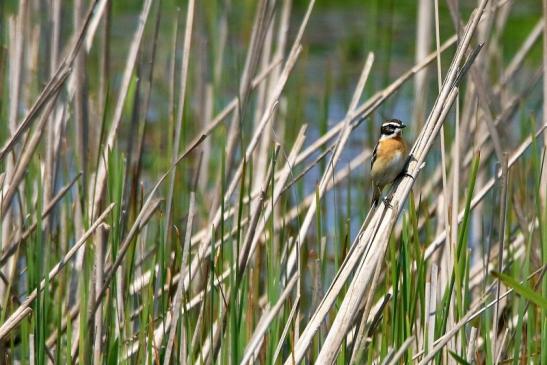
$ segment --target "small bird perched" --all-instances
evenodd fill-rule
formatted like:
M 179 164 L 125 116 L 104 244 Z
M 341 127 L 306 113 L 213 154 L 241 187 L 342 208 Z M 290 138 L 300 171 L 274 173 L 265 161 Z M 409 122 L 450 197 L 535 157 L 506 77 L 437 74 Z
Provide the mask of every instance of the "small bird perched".
M 407 146 L 405 140 L 401 137 L 402 129 L 407 126 L 397 119 L 392 119 L 384 122 L 381 127 L 381 133 L 380 138 L 374 149 L 371 162 L 371 176 L 373 181 L 374 195 L 373 193 L 372 205 L 375 206 L 378 204 L 383 188 L 387 185 L 391 183 L 402 173 L 407 161 Z

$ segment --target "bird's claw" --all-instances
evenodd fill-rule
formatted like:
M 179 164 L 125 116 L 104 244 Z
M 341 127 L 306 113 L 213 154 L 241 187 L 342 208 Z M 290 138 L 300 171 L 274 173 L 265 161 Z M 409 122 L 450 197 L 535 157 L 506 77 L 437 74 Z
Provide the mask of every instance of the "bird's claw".
M 415 178 L 412 174 L 411 174 L 405 170 L 403 174 L 401 175 L 404 177 L 408 177 L 412 179 L 414 182 Z

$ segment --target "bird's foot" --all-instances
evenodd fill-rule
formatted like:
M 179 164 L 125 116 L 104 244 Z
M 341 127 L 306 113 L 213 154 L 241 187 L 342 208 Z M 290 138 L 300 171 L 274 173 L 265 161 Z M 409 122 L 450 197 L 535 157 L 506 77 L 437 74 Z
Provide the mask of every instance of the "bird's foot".
M 408 177 L 412 179 L 414 182 L 415 178 L 412 174 L 411 174 L 405 170 L 402 175 L 404 177 Z
M 408 177 L 412 179 L 414 182 L 415 178 L 412 174 L 410 174 L 406 169 L 404 170 L 398 175 L 398 179 L 400 180 L 401 179 L 404 177 Z
M 391 203 L 391 201 L 393 197 L 391 194 L 390 195 L 383 198 L 383 201 L 387 208 L 388 208 L 392 209 L 393 207 Z

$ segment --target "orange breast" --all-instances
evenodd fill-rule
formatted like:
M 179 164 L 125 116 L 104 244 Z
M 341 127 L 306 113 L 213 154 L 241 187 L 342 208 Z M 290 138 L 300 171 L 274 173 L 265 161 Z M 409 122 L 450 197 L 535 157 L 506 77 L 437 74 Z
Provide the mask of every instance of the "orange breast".
M 398 136 L 393 138 L 387 139 L 383 141 L 379 144 L 377 153 L 378 157 L 385 156 L 391 156 L 394 152 L 399 151 L 404 155 L 407 153 L 407 148 L 406 144 L 402 138 Z
M 371 175 L 376 185 L 381 187 L 390 182 L 400 173 L 405 163 L 407 152 L 407 147 L 404 141 L 400 138 L 392 138 L 381 141 L 377 147 L 376 159 L 371 170 Z

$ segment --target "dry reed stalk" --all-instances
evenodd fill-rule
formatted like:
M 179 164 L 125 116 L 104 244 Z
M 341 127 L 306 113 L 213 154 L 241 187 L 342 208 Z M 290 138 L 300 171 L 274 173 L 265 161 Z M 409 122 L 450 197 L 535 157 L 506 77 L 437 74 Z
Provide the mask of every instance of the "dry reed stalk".
M 79 52 L 74 61 L 74 70 L 71 76 L 73 80 L 73 103 L 74 109 L 75 127 L 74 131 L 76 135 L 75 140 L 77 145 L 76 148 L 80 161 L 81 170 L 84 176 L 83 181 L 87 182 L 88 170 L 88 148 L 89 140 L 88 136 L 89 132 L 89 109 L 87 96 L 88 92 L 87 87 L 87 80 L 85 70 L 86 52 Z M 74 29 L 80 29 L 82 22 L 83 0 L 78 0 L 74 2 L 74 15 L 73 13 Z M 57 165 L 50 167 L 52 174 L 50 181 L 54 185 Z M 53 158 L 52 165 L 57 159 L 52 150 L 51 154 Z M 83 47 L 87 49 L 87 41 Z M 54 135 L 53 129 L 51 138 L 53 139 Z M 84 185 L 84 189 L 88 186 Z
M 437 306 L 438 277 L 438 266 L 433 263 L 431 267 L 430 276 L 430 290 L 426 304 L 425 319 L 426 332 L 427 336 L 425 340 L 426 340 L 426 349 L 432 349 L 435 338 L 435 326 Z
M 179 31 L 180 15 L 180 8 L 177 8 L 177 12 L 174 23 L 171 44 L 169 63 L 169 69 L 168 73 L 169 77 L 168 88 L 168 102 L 167 106 L 168 110 L 168 118 L 169 130 L 172 131 L 176 116 L 176 107 L 175 103 L 176 93 L 176 83 L 177 79 L 176 75 L 177 71 L 177 63 L 176 58 L 177 52 Z
M 209 174 L 209 170 L 208 168 L 211 157 L 211 152 L 212 148 L 210 140 L 205 140 L 201 150 L 201 155 L 199 169 L 199 175 L 197 176 L 199 189 L 205 196 L 208 192 Z M 205 102 L 204 102 L 202 115 L 204 116 L 203 121 L 203 125 L 205 126 L 207 121 L 212 120 L 213 104 L 214 97 L 213 94 L 213 87 L 211 83 L 207 83 L 205 87 Z
M 251 190 L 255 191 L 260 188 L 260 184 L 264 177 L 268 164 L 269 153 L 268 152 L 271 148 L 271 142 L 273 125 L 277 116 L 273 116 L 270 128 L 265 128 L 258 146 L 254 152 L 252 161 L 256 161 L 253 165 L 253 173 L 255 177 L 251 183 Z M 266 105 L 269 95 L 267 93 L 272 89 L 267 89 L 268 83 L 261 83 L 257 89 L 256 96 L 256 104 L 253 115 L 253 130 L 260 121 L 260 117 L 264 112 L 264 108 Z M 262 53 L 260 57 L 260 68 L 264 68 L 270 60 L 272 49 L 274 22 L 272 19 L 267 28 L 262 49 Z M 271 84 L 274 85 L 276 80 L 272 80 Z M 270 79 L 275 76 L 272 72 Z
M 11 90 L 9 95 L 8 118 L 8 126 L 11 135 L 16 134 L 16 120 L 18 116 L 18 107 L 20 99 L 21 69 L 24 51 L 23 46 L 24 41 L 23 24 L 26 12 L 27 5 L 27 1 L 22 1 L 19 7 L 17 17 L 9 19 L 9 44 L 10 44 L 8 56 L 9 74 L 8 84 Z M 7 189 L 15 190 L 11 185 L 12 177 L 15 173 L 15 165 L 16 157 L 13 153 L 6 162 L 6 167 L 0 199 L 0 217 L 2 220 L 2 249 L 4 249 L 5 242 L 9 241 L 12 229 L 15 224 L 15 218 L 10 213 L 6 214 L 2 208 L 6 199 L 5 186 L 7 182 Z M 4 283 L 0 283 L 0 298 L 8 298 L 10 294 L 5 292 L 9 286 L 5 286 Z M 15 268 L 16 260 L 10 260 L 9 267 L 1 269 L 3 275 Z M 11 198 L 8 198 L 10 204 L 11 206 Z
M 104 116 L 106 112 L 108 85 L 110 77 L 110 50 L 111 27 L 112 23 L 111 18 L 112 11 L 111 10 L 112 6 L 110 1 L 103 1 L 104 5 L 101 9 L 102 14 L 104 11 L 104 16 L 102 30 L 100 37 L 99 53 L 100 57 L 99 66 L 99 85 L 97 105 L 98 115 Z M 103 127 L 98 125 L 97 124 L 94 131 L 96 136 L 92 142 L 92 156 L 99 156 L 100 154 L 99 150 L 102 136 Z M 95 23 L 92 22 L 92 29 L 96 30 L 99 25 L 99 20 Z
M 291 12 L 292 0 L 283 0 L 283 4 L 281 6 L 281 10 L 278 17 L 277 38 L 275 42 L 276 46 L 275 52 L 272 56 L 272 59 L 282 59 L 287 45 L 287 41 L 289 26 L 289 21 Z M 266 158 L 273 131 L 273 122 L 271 127 L 267 128 L 261 144 L 261 149 L 258 155 L 260 160 L 259 159 L 258 167 L 262 169 L 257 175 L 257 181 L 260 181 L 264 174 L 262 166 L 266 166 Z M 271 97 L 271 93 L 275 91 L 275 85 L 281 74 L 282 69 L 279 63 L 272 72 L 268 81 L 268 89 L 266 93 L 266 97 L 264 101 Z M 282 126 L 284 125 L 280 120 L 279 124 Z M 266 59 L 265 54 L 263 59 Z M 260 116 L 257 113 L 257 118 Z M 273 30 L 273 23 L 272 25 L 272 32 Z
M 289 330 L 293 323 L 295 316 L 300 305 L 300 293 L 296 292 L 296 297 L 290 311 L 286 322 L 275 350 L 273 358 L 273 362 L 276 363 L 277 359 L 278 359 Z
M 397 364 L 408 348 L 412 343 L 413 339 L 414 341 L 414 336 L 410 336 L 410 337 L 406 339 L 398 350 L 394 353 L 388 354 L 384 360 L 382 361 L 381 365 L 393 365 Z
M 472 363 L 474 355 L 475 349 L 475 345 L 478 332 L 478 329 L 475 327 L 471 327 L 471 329 L 469 337 L 467 353 L 466 360 L 471 363 Z
M 177 326 L 180 310 L 182 303 L 183 286 L 180 281 L 177 286 L 176 293 L 172 303 L 174 303 L 171 312 L 171 323 L 164 361 L 164 365 L 168 365 L 170 362 Z M 190 203 L 183 250 L 183 255 L 181 262 L 180 272 L 182 276 L 187 265 L 187 260 L 190 243 L 193 219 L 195 211 L 195 195 L 192 191 L 190 198 Z M 186 344 L 182 343 L 178 346 L 186 346 Z
M 283 0 L 281 11 L 278 17 L 277 35 L 275 52 L 271 58 L 274 59 L 282 59 L 284 55 L 287 41 L 291 4 L 291 0 Z M 264 169 L 267 164 L 266 159 L 268 155 L 268 149 L 271 141 L 275 118 L 270 128 L 266 128 L 261 143 L 258 154 L 257 173 L 255 181 L 261 181 L 265 173 Z M 264 85 L 264 92 L 262 104 L 265 104 L 275 90 L 276 83 L 280 76 L 282 69 L 279 63 L 272 71 L 269 78 L 266 91 L 266 85 Z M 272 21 L 264 49 L 264 55 L 262 56 L 263 68 L 266 66 L 264 61 L 270 59 L 271 43 L 273 40 L 273 30 L 274 25 Z M 255 122 L 258 122 L 264 107 L 256 107 Z M 260 187 L 255 185 L 253 191 Z
M 32 334 L 29 334 L 29 362 L 33 364 L 37 363 L 36 362 L 35 349 L 34 344 L 35 342 L 34 338 L 34 334 L 30 333 Z
M 371 311 L 373 298 L 376 287 L 379 281 L 379 277 L 381 269 L 381 266 L 378 262 L 374 271 L 374 276 L 372 281 L 372 285 L 369 291 L 369 295 L 366 297 L 365 306 L 363 312 L 361 316 L 361 320 L 356 330 L 356 334 L 354 338 L 352 347 L 353 347 L 350 360 L 350 364 L 356 364 L 358 359 L 358 354 L 359 350 L 364 342 L 366 338 L 367 320 Z
M 55 172 L 54 161 L 56 159 L 54 155 L 54 148 L 55 132 L 54 127 L 57 117 L 62 113 L 62 109 L 60 107 L 54 114 L 49 116 L 46 127 L 46 149 L 44 175 L 44 183 L 43 204 L 47 205 L 52 196 L 55 182 L 54 179 Z M 50 77 L 54 75 L 55 71 L 58 66 L 58 58 L 60 38 L 60 29 L 61 25 L 60 16 L 60 1 L 57 0 L 52 2 L 51 9 L 51 20 L 53 29 L 51 33 L 51 51 Z M 45 231 L 48 232 L 49 220 L 47 217 L 45 220 Z M 77 23 L 74 29 L 78 29 Z
M 486 121 L 486 125 L 494 147 L 494 150 L 499 161 L 503 161 L 503 151 L 501 145 L 501 141 L 498 133 L 495 126 L 494 122 L 494 118 L 490 109 L 490 106 L 493 105 L 491 96 L 488 94 L 485 83 L 478 69 L 473 66 L 470 71 L 472 79 L 476 89 L 478 97 L 479 103 L 483 112 L 484 120 Z
M 418 3 L 418 9 L 416 37 L 416 41 L 415 64 L 419 63 L 421 60 L 426 58 L 430 51 L 431 45 L 431 30 L 433 25 L 432 8 L 432 2 L 429 0 L 420 0 Z M 422 93 L 426 85 L 428 75 L 426 68 L 417 73 L 415 77 L 414 91 L 415 101 L 413 119 L 415 122 L 415 131 L 418 132 L 423 124 L 425 116 L 426 104 L 426 93 Z
M 336 357 L 337 357 L 338 349 L 332 350 L 332 340 L 333 336 L 340 336 L 340 341 L 335 337 L 334 342 L 339 346 L 345 336 L 340 334 L 342 333 L 336 331 L 337 319 L 340 315 L 344 316 L 349 315 L 354 318 L 356 313 L 357 313 L 361 304 L 356 302 L 353 303 L 354 313 L 348 312 L 349 308 L 348 307 L 344 307 L 345 301 L 344 301 L 332 325 L 327 334 L 325 341 L 316 361 L 320 363 L 333 363 Z M 385 247 L 380 247 L 376 250 L 370 251 L 370 246 L 368 252 L 376 263 L 375 267 L 365 267 L 367 263 L 363 260 L 362 262 L 356 270 L 356 276 L 360 275 L 364 270 L 372 276 L 373 276 L 376 269 L 376 265 L 380 265 L 381 258 L 379 256 L 383 254 L 387 248 L 388 238 L 389 232 L 384 231 L 385 236 L 382 241 Z M 380 224 L 388 217 L 382 214 L 377 221 L 371 220 L 370 225 L 375 231 L 379 232 Z M 352 296 L 357 290 L 350 285 L 347 296 L 348 297 Z M 346 322 L 345 327 L 346 325 L 348 332 L 353 323 Z M 392 215 L 392 223 L 395 224 L 396 217 Z M 329 352 L 325 352 L 325 347 L 330 348 Z M 363 297 L 360 297 L 358 302 L 362 302 Z M 363 234 L 367 233 L 366 229 Z M 365 283 L 366 286 L 369 283 Z
M 451 236 L 451 231 L 455 228 L 450 225 L 449 214 L 449 205 L 450 187 L 448 186 L 447 169 L 446 144 L 445 139 L 444 125 L 441 125 L 440 132 L 441 166 L 442 189 L 438 199 L 442 199 L 442 204 L 438 205 L 439 216 L 438 225 L 438 230 L 442 225 L 447 233 L 446 238 L 447 242 L 446 249 L 440 253 L 441 268 L 439 278 L 439 282 L 442 292 L 447 285 L 455 260 L 455 242 L 450 240 Z M 436 61 L 437 67 L 437 79 L 438 91 L 440 94 L 442 87 L 442 73 L 440 47 L 440 33 L 438 0 L 434 0 L 435 30 L 435 39 L 437 55 Z M 453 325 L 453 304 L 451 301 L 448 316 L 448 326 Z
M 10 59 L 10 89 L 11 87 L 8 120 L 8 125 L 12 134 L 16 131 L 17 125 L 18 104 L 20 95 L 21 75 L 21 65 L 23 65 L 24 43 L 24 37 L 25 33 L 23 31 L 24 21 L 26 17 L 27 9 L 27 0 L 22 0 L 19 6 L 16 18 L 12 20 L 11 45 L 12 43 L 14 48 L 10 47 L 11 52 Z

